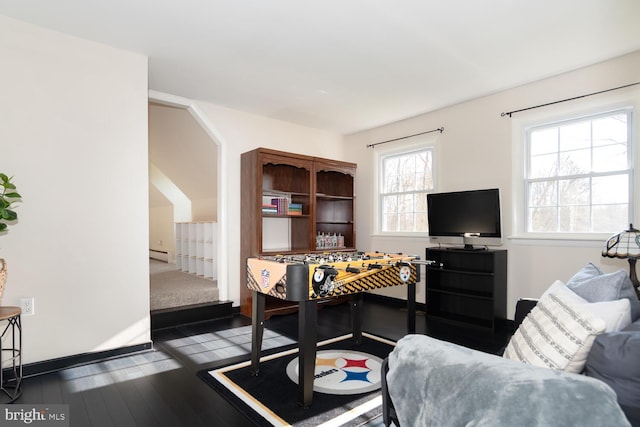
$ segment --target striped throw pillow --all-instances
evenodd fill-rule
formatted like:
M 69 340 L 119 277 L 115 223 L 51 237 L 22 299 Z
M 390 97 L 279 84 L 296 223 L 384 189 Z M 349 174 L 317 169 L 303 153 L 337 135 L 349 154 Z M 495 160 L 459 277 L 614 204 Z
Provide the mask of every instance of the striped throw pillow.
M 506 358 L 529 364 L 568 372 L 579 373 L 583 370 L 589 352 L 593 344 L 595 337 L 605 331 L 606 325 L 604 320 L 583 309 L 564 296 L 553 292 L 547 292 L 540 300 L 536 306 L 527 316 L 511 339 L 503 355 Z

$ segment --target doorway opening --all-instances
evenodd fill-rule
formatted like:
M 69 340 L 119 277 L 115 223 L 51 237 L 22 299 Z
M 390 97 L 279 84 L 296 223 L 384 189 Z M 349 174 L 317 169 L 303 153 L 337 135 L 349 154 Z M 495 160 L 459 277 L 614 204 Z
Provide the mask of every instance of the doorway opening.
M 190 101 L 165 94 L 149 92 L 149 242 L 150 284 L 150 305 L 152 317 L 152 328 L 156 328 L 154 317 L 182 311 L 200 311 L 204 313 L 207 306 L 215 306 L 226 299 L 227 289 L 221 283 L 226 284 L 226 266 L 222 268 L 225 258 L 220 249 L 224 232 L 222 210 L 218 202 L 223 191 L 221 183 L 221 145 L 204 118 Z

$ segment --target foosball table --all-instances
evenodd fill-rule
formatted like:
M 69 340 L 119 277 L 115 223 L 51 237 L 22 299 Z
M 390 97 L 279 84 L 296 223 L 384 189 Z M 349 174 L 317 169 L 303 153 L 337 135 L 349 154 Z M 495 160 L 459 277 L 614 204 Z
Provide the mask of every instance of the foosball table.
M 338 252 L 330 253 L 253 257 L 247 259 L 247 287 L 252 290 L 252 332 L 251 375 L 258 375 L 265 319 L 265 300 L 267 295 L 284 300 L 298 302 L 298 344 L 299 348 L 298 391 L 298 401 L 304 408 L 312 404 L 317 338 L 317 302 L 344 296 L 350 296 L 353 337 L 355 343 L 360 344 L 362 336 L 362 311 L 363 291 L 407 285 L 407 333 L 415 333 L 415 308 L 416 296 L 415 285 L 420 279 L 419 260 L 417 256 L 374 252 Z

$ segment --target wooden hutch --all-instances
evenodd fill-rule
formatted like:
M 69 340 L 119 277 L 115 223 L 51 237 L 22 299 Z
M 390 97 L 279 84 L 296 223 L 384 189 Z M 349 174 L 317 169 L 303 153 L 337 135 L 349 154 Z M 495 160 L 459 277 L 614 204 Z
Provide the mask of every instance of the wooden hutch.
M 245 285 L 246 275 L 246 258 L 255 256 L 294 253 L 306 253 L 330 251 L 352 251 L 356 250 L 355 227 L 355 182 L 356 164 L 260 148 L 241 154 L 241 265 L 240 308 L 243 315 L 251 317 L 252 295 Z M 267 297 L 265 315 L 282 314 L 297 311 L 297 304 Z

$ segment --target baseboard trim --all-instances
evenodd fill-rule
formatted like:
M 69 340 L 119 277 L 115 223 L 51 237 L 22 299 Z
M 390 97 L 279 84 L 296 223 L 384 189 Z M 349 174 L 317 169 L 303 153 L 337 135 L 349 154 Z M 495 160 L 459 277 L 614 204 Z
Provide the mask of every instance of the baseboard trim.
M 23 377 L 27 377 L 39 375 L 62 370 L 69 368 L 127 355 L 149 351 L 153 348 L 152 342 L 146 343 L 97 352 L 84 353 L 36 362 L 23 365 Z M 11 369 L 6 369 L 2 372 L 9 371 Z
M 219 301 L 211 303 L 198 304 L 180 307 L 165 309 L 151 311 L 151 329 L 155 330 L 182 325 L 223 318 L 231 317 L 233 314 L 231 301 Z
M 127 346 L 104 351 L 84 353 L 36 362 L 23 365 L 23 377 L 29 377 L 54 372 L 73 367 L 115 358 L 153 350 L 153 343 L 151 342 L 131 346 Z M 173 309 L 158 310 L 151 312 L 151 322 L 152 330 L 177 325 L 233 316 L 232 301 L 223 301 L 210 304 L 201 304 Z M 10 368 L 5 368 L 2 373 L 6 377 L 12 375 Z

